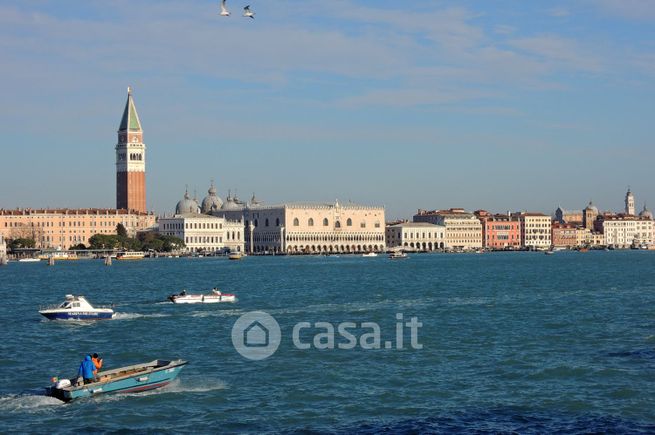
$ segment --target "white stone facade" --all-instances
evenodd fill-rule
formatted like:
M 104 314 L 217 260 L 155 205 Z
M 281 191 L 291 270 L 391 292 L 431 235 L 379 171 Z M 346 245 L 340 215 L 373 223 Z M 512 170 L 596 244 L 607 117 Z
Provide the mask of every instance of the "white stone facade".
M 460 249 L 465 250 L 482 248 L 482 224 L 475 214 L 467 212 L 462 209 L 448 209 L 450 210 L 428 211 L 420 210 L 414 217 L 414 222 L 424 222 L 444 226 L 446 239 L 445 246 L 448 249 Z
M 551 217 L 540 213 L 519 213 L 518 216 L 521 223 L 521 234 L 522 246 L 529 249 L 547 249 L 551 247 L 552 243 L 551 237 L 552 227 L 552 222 Z
M 533 249 L 546 249 L 550 248 L 552 244 L 552 240 L 551 236 L 553 223 L 551 218 L 542 213 L 517 213 L 516 215 L 519 219 L 521 223 L 521 240 L 524 248 Z
M 160 217 L 159 222 L 159 234 L 174 236 L 182 239 L 185 243 L 187 252 L 216 252 L 228 250 L 232 252 L 244 252 L 244 240 L 243 221 L 230 221 L 220 217 L 195 213 L 185 213 L 169 217 Z
M 602 225 L 605 241 L 605 245 L 620 248 L 627 248 L 633 246 L 638 247 L 644 245 L 650 245 L 654 243 L 655 234 L 655 222 L 646 218 L 640 218 L 632 216 L 618 216 L 614 217 L 608 217 L 604 218 Z
M 333 204 L 287 204 L 275 206 L 249 205 L 237 210 L 223 210 L 217 214 L 228 216 L 244 216 L 246 237 L 246 250 L 250 253 L 278 253 L 297 254 L 379 252 L 385 251 L 385 213 L 382 207 L 365 206 L 348 203 L 341 205 L 338 201 Z
M 402 248 L 403 250 L 420 251 L 432 251 L 446 248 L 446 229 L 444 226 L 421 222 L 405 222 L 386 226 L 386 238 L 387 248 Z

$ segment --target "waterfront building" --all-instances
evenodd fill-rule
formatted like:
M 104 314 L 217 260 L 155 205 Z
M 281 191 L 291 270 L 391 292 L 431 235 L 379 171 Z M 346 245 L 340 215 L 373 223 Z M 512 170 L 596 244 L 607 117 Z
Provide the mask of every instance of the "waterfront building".
M 645 245 L 653 245 L 655 236 L 655 223 L 651 217 L 646 213 L 642 216 L 638 216 L 623 214 L 619 214 L 605 213 L 599 217 L 596 223 L 596 228 L 604 234 L 604 245 L 619 248 L 639 247 Z
M 495 250 L 519 249 L 521 246 L 521 239 L 520 222 L 517 218 L 513 217 L 509 214 L 492 214 L 483 210 L 479 210 L 474 212 L 482 224 L 482 233 L 483 247 Z
M 585 234 L 591 232 L 576 225 L 567 223 L 553 222 L 552 227 L 552 246 L 557 247 L 573 248 L 575 247 L 584 245 L 586 241 Z M 582 233 L 583 237 L 579 237 L 579 233 Z
M 294 203 L 272 206 L 265 206 L 258 203 L 245 206 L 245 224 L 248 237 L 246 243 L 250 252 L 317 253 L 346 253 L 381 252 L 385 250 L 385 213 L 382 207 L 360 205 L 349 203 L 343 205 L 337 201 L 333 203 L 319 204 Z
M 629 187 L 625 197 L 625 211 L 624 209 L 625 214 L 629 216 L 633 216 L 636 214 L 635 211 L 635 199 L 634 195 L 631 191 Z
M 583 224 L 584 216 L 584 211 L 578 210 L 566 210 L 558 207 L 555 213 L 555 220 L 560 223 L 566 224 L 581 225 Z
M 82 243 L 88 245 L 89 238 L 96 234 L 115 235 L 118 223 L 125 227 L 129 236 L 134 237 L 138 231 L 154 227 L 157 223 L 154 214 L 122 209 L 24 209 L 8 210 L 0 209 L 0 234 L 7 239 L 25 238 L 34 240 L 37 248 L 44 249 L 50 248 L 65 249 Z
M 191 199 L 187 190 L 181 200 L 177 203 L 174 215 L 160 217 L 158 221 L 159 234 L 178 237 L 185 242 L 187 252 L 206 252 L 211 253 L 223 251 L 236 252 L 244 252 L 245 244 L 244 223 L 243 219 L 228 219 L 209 214 L 201 213 L 202 209 L 195 198 Z M 203 207 L 211 211 L 221 201 L 216 195 L 215 187 L 213 181 L 208 193 L 208 197 L 203 200 Z
M 592 201 L 590 201 L 586 208 L 583 211 L 583 226 L 590 231 L 594 229 L 594 223 L 597 218 L 600 214 L 598 208 L 594 205 Z
M 243 221 L 243 232 L 245 236 L 245 250 L 249 253 L 285 253 L 289 254 L 382 252 L 386 250 L 385 235 L 385 212 L 383 207 L 361 205 L 350 203 L 291 203 L 276 205 L 265 205 L 253 194 L 249 202 L 244 202 L 230 192 L 224 202 L 217 196 L 213 182 L 209 194 L 203 201 L 202 212 L 234 221 Z M 185 206 L 198 206 L 190 203 Z
M 520 220 L 522 247 L 530 249 L 548 249 L 551 245 L 551 226 L 552 224 L 551 217 L 543 214 L 544 213 L 524 212 L 520 212 L 512 214 L 512 216 Z
M 146 202 L 146 147 L 143 141 L 143 133 L 140 120 L 133 99 L 131 90 L 128 86 L 128 95 L 118 132 L 118 141 L 115 147 L 116 155 L 116 209 L 134 210 L 143 213 L 147 213 Z
M 445 246 L 450 249 L 477 249 L 482 248 L 482 224 L 475 214 L 471 213 L 459 208 L 452 208 L 447 210 L 438 210 L 428 211 L 419 209 L 417 213 L 413 218 L 413 222 L 424 222 L 445 226 L 446 241 Z
M 403 248 L 404 250 L 423 251 L 432 251 L 445 248 L 445 226 L 422 222 L 400 222 L 386 226 L 386 242 L 387 248 Z
M 7 251 L 7 246 L 3 236 L 1 234 L 0 237 L 0 259 L 6 257 Z

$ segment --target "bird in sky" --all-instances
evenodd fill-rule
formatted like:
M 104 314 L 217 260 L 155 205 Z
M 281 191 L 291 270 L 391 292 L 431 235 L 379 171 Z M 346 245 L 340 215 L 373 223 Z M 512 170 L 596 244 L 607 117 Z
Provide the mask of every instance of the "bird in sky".
M 221 4 L 220 6 L 221 10 L 220 15 L 223 16 L 229 16 L 230 14 L 230 13 L 227 9 L 226 4 L 226 0 L 221 0 Z
M 255 13 L 250 10 L 250 5 L 248 5 L 244 7 L 243 16 L 245 17 L 249 17 L 253 19 L 256 17 L 254 17 Z

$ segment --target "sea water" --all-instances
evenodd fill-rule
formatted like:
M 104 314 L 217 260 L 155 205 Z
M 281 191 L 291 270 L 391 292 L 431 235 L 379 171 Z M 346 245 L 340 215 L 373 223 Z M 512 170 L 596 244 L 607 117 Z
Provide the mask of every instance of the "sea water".
M 100 260 L 26 264 L 12 263 L 0 269 L 0 288 L 4 307 L 0 311 L 0 432 L 51 431 L 273 432 L 315 431 L 332 433 L 513 431 L 522 432 L 655 432 L 655 252 L 634 251 L 562 252 L 549 256 L 537 253 L 449 254 L 412 255 L 405 261 L 391 261 L 384 257 L 249 257 L 237 262 L 223 258 L 155 259 L 106 265 Z M 85 354 L 99 352 L 108 368 L 153 360 L 179 358 L 191 361 L 173 384 L 160 390 L 139 394 L 97 396 L 67 404 L 41 394 L 53 376 L 72 377 Z M 281 326 L 281 342 L 274 355 L 256 362 L 242 357 L 232 345 L 232 328 L 239 316 L 255 310 L 271 314 Z M 113 303 L 118 314 L 114 320 L 87 323 L 47 321 L 38 314 L 39 305 L 61 302 L 66 294 L 84 294 L 92 304 Z M 366 321 L 380 326 L 381 348 L 338 348 L 345 340 L 337 334 L 334 349 L 317 349 L 311 336 L 326 330 L 314 324 L 353 322 L 356 337 L 372 329 L 360 327 Z M 206 294 L 214 285 L 239 297 L 235 304 L 177 305 L 166 302 L 166 297 L 183 289 Z M 293 342 L 293 329 L 298 322 L 309 322 L 300 338 L 310 349 L 299 349 Z M 404 323 L 413 318 L 420 322 L 414 347 Z M 398 349 L 396 330 L 400 322 L 404 348 Z

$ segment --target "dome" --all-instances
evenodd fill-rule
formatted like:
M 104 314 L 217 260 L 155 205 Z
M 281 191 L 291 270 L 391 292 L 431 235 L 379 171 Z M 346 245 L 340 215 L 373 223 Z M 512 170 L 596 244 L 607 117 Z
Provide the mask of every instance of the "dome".
M 221 209 L 224 210 L 240 210 L 243 208 L 242 207 L 237 198 L 232 196 L 231 193 L 229 193 L 225 203 L 222 205 Z
M 653 213 L 649 210 L 647 209 L 646 205 L 644 205 L 644 209 L 640 212 L 639 216 L 643 218 L 647 218 L 648 219 L 653 220 Z
M 188 191 L 186 191 L 183 199 L 178 202 L 176 206 L 176 214 L 193 213 L 199 213 L 200 208 L 197 202 L 189 197 Z
M 592 201 L 590 201 L 588 205 L 585 209 L 584 211 L 587 212 L 587 211 L 591 211 L 593 212 L 595 216 L 599 215 L 599 211 L 597 207 L 595 205 L 594 206 Z
M 261 204 L 259 200 L 256 197 L 254 192 L 250 201 L 250 206 L 259 206 Z
M 206 214 L 211 212 L 215 210 L 221 209 L 223 205 L 223 201 L 217 196 L 217 191 L 214 185 L 213 180 L 208 191 L 208 195 L 203 199 L 202 204 L 201 211 Z

